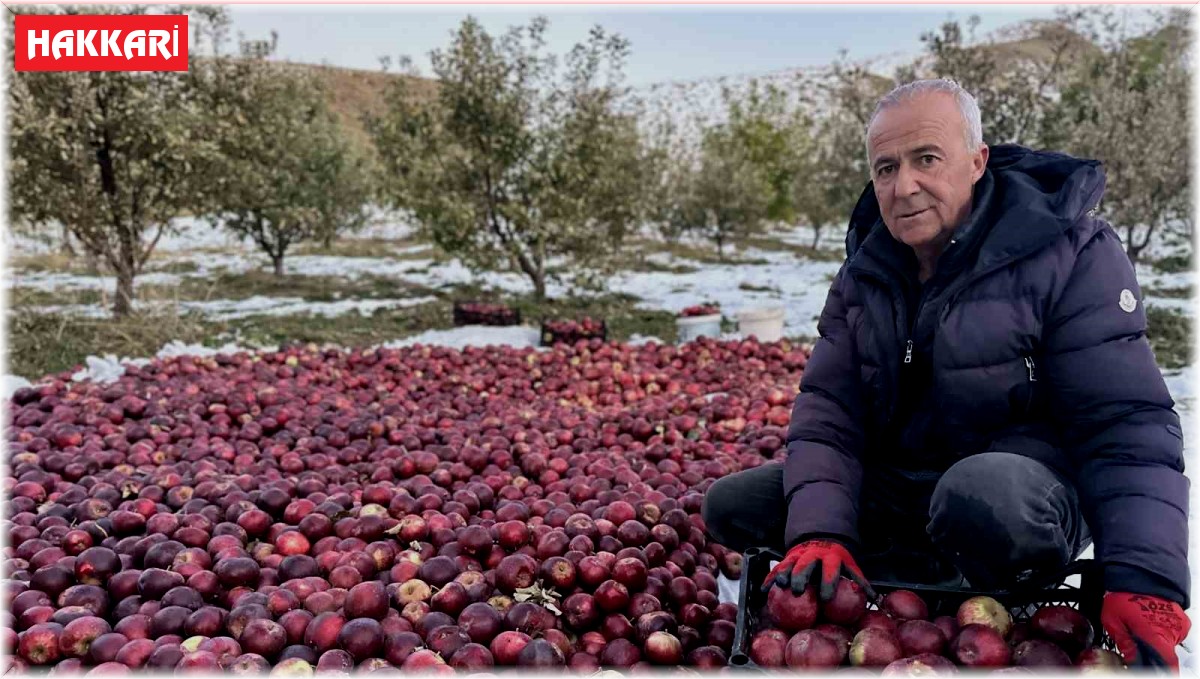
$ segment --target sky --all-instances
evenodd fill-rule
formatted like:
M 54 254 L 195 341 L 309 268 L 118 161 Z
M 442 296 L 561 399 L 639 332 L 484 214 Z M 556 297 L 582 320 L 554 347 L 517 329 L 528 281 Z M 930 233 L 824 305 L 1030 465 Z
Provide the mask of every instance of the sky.
M 726 75 L 752 74 L 828 64 L 845 48 L 852 60 L 895 54 L 915 55 L 921 52 L 920 35 L 950 17 L 964 20 L 972 14 L 981 16 L 980 30 L 986 32 L 1028 19 L 1054 17 L 1055 7 L 1047 5 L 936 6 L 839 8 L 832 6 L 756 6 L 708 7 L 589 5 L 533 6 L 456 5 L 452 6 L 311 5 L 283 7 L 276 5 L 229 5 L 234 30 L 250 38 L 266 38 L 272 29 L 279 33 L 278 57 L 292 61 L 374 70 L 380 69 L 380 57 L 409 56 L 423 74 L 430 74 L 428 52 L 448 45 L 451 33 L 468 14 L 478 18 L 489 33 L 498 34 L 513 25 L 524 24 L 539 13 L 549 18 L 548 48 L 555 53 L 564 53 L 597 24 L 630 40 L 632 50 L 625 69 L 627 85 L 637 86 L 666 81 L 682 81 Z

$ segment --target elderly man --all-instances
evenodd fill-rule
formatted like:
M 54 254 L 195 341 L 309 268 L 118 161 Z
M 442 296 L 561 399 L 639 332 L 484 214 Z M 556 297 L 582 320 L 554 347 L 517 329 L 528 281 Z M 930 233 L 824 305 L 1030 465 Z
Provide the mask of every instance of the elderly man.
M 846 261 L 833 283 L 818 325 L 819 335 L 791 415 L 786 463 L 766 465 L 719 480 L 708 492 L 703 515 L 713 538 L 733 549 L 772 545 L 787 552 L 766 583 L 802 591 L 811 584 L 828 598 L 839 575 L 865 582 L 855 555 L 870 577 L 997 588 L 1064 567 L 1094 541 L 1106 588 L 1101 619 L 1128 663 L 1178 665 L 1175 649 L 1189 631 L 1187 543 L 1188 482 L 1183 473 L 1181 426 L 1145 335 L 1146 318 L 1135 273 L 1113 228 L 1093 215 L 1105 188 L 1101 163 L 1009 145 L 985 146 L 975 98 L 949 80 L 927 80 L 899 87 L 880 101 L 866 132 L 871 181 L 850 217 Z

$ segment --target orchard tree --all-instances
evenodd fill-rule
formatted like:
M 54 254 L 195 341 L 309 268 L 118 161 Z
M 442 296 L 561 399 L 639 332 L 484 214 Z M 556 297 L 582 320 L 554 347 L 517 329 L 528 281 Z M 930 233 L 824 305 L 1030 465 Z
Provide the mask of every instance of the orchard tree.
M 799 214 L 792 187 L 809 173 L 808 165 L 815 146 L 810 134 L 810 122 L 801 105 L 789 105 L 785 91 L 775 84 L 760 85 L 757 80 L 752 80 L 746 92 L 738 94 L 726 86 L 722 94 L 727 110 L 727 132 L 731 143 L 738 147 L 746 160 L 759 168 L 771 185 L 772 193 L 766 215 L 769 220 L 793 223 Z
M 206 179 L 198 165 L 205 112 L 198 104 L 191 71 L 175 72 L 10 72 L 8 100 L 10 121 L 10 222 L 65 228 L 89 253 L 99 254 L 117 277 L 113 311 L 117 317 L 130 314 L 135 296 L 134 281 L 174 218 L 202 210 Z M 53 13 L 188 14 L 197 36 L 208 26 L 223 20 L 224 10 L 215 7 L 89 6 L 83 7 L 61 6 L 36 9 Z M 9 58 L 11 63 L 13 45 L 10 16 Z M 197 60 L 189 51 L 189 69 Z
M 671 190 L 665 217 L 669 233 L 696 233 L 715 243 L 720 259 L 724 260 L 724 246 L 731 240 L 761 233 L 765 228 L 777 193 L 770 171 L 752 158 L 746 145 L 737 140 L 732 130 L 727 125 L 715 125 L 704 130 L 698 157 L 678 173 Z
M 844 224 L 870 179 L 869 165 L 866 153 L 866 130 L 877 102 L 895 83 L 848 62 L 844 51 L 833 66 L 831 79 L 821 88 L 825 104 L 815 122 L 815 148 L 808 158 L 807 169 L 793 185 L 794 199 L 799 216 L 818 230 L 815 235 L 813 247 L 817 247 L 821 225 Z
M 550 260 L 598 266 L 614 258 L 625 235 L 644 218 L 654 164 L 638 132 L 636 116 L 618 107 L 627 42 L 596 27 L 562 59 L 545 53 L 546 20 L 538 17 L 525 27 L 514 27 L 498 38 L 488 34 L 474 17 L 466 19 L 456 31 L 448 48 L 433 51 L 429 57 L 439 86 L 432 97 L 420 97 L 409 79 L 400 79 L 388 95 L 388 112 L 368 121 L 387 176 L 384 192 L 391 207 L 407 210 L 421 230 L 437 244 L 476 268 L 501 268 L 527 276 L 538 299 L 545 299 Z
M 207 64 L 201 79 L 211 115 L 209 119 L 209 152 L 206 157 L 208 173 L 215 179 L 209 184 L 210 215 L 233 233 L 253 241 L 270 259 L 276 276 L 285 274 L 284 259 L 290 247 L 305 240 L 319 239 L 327 243 L 337 234 L 363 225 L 372 195 L 373 164 L 368 151 L 356 144 L 330 108 L 320 81 L 311 71 L 268 60 L 276 45 L 272 41 L 241 41 L 238 58 L 222 57 Z

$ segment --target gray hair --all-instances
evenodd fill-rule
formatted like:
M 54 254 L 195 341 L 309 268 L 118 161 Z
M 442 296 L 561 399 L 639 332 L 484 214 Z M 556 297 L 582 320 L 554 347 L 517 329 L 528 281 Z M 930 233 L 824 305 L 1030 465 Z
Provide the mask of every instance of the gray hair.
M 926 79 L 911 82 L 894 88 L 878 102 L 864 133 L 864 141 L 866 145 L 869 163 L 869 135 L 870 129 L 878 115 L 885 110 L 927 94 L 942 92 L 953 96 L 963 119 L 965 130 L 965 142 L 967 150 L 972 152 L 983 144 L 981 114 L 976 98 L 951 79 Z

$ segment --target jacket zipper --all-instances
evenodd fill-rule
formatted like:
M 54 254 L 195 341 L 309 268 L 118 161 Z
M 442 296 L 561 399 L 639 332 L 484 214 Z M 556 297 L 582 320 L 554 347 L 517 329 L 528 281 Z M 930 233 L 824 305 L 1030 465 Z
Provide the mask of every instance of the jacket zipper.
M 887 402 L 887 411 L 884 418 L 884 429 L 890 428 L 895 418 L 896 401 L 899 396 L 897 383 L 899 376 L 898 371 L 894 376 L 888 366 L 882 366 L 886 384 L 887 392 L 897 391 L 896 395 Z M 862 278 L 871 281 L 888 293 L 894 305 L 896 302 L 893 284 L 877 275 L 873 272 L 861 267 L 851 266 L 848 271 L 852 275 L 856 273 Z M 905 300 L 900 300 L 899 311 L 900 327 L 908 328 L 906 305 Z M 878 320 L 871 311 L 871 306 L 864 303 L 864 309 L 873 324 L 877 324 Z M 911 350 L 912 340 L 908 339 L 907 344 L 909 349 L 905 356 L 905 363 L 912 363 Z M 907 332 L 911 336 L 911 328 Z
M 1036 382 L 1035 369 L 1035 364 L 1033 358 L 1028 356 L 1024 358 L 1024 361 L 1028 371 L 1028 382 Z
M 906 364 L 910 364 L 912 361 L 913 347 L 913 340 L 910 339 L 906 341 L 906 346 L 905 355 L 903 361 Z

